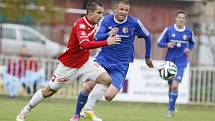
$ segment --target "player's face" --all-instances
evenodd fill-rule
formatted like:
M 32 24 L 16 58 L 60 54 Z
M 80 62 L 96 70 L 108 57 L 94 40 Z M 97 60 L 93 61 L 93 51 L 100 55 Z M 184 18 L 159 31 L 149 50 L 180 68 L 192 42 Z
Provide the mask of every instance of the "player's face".
M 116 6 L 115 11 L 115 16 L 117 20 L 117 21 L 121 22 L 125 20 L 127 15 L 128 15 L 128 14 L 130 7 L 129 5 L 121 3 L 120 3 Z
M 92 16 L 91 14 L 93 20 L 91 21 L 95 24 L 97 24 L 103 16 L 104 8 L 100 6 L 97 6 L 97 9 L 92 12 Z
M 185 14 L 182 13 L 178 14 L 175 18 L 175 22 L 177 26 L 182 27 L 185 25 L 185 21 L 186 17 L 185 19 Z

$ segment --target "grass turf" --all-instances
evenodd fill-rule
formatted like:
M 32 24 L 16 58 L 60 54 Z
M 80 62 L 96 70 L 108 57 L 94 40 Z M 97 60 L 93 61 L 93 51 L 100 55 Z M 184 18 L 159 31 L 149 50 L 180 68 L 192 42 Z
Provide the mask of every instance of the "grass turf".
M 98 116 L 102 117 L 103 121 L 215 121 L 215 106 L 211 106 L 189 105 L 177 105 L 178 112 L 174 118 L 169 119 L 164 117 L 165 112 L 166 114 L 167 104 L 140 103 L 136 103 L 114 102 L 102 102 L 97 104 L 95 110 Z M 75 105 L 76 101 L 72 100 L 55 99 L 51 98 L 45 100 L 34 109 L 29 115 L 26 121 L 68 121 L 71 115 L 75 109 Z M 16 116 L 23 107 L 28 102 L 29 98 L 18 97 L 14 99 L 10 99 L 4 96 L 0 96 L 0 121 L 15 121 Z M 82 119 L 79 121 L 89 121 L 91 120 Z

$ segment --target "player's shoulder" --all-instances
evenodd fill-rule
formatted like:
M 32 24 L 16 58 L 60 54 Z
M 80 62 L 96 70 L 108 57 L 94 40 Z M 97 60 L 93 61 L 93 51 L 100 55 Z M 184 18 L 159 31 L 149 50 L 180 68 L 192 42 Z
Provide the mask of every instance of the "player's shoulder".
M 166 27 L 168 30 L 171 30 L 175 29 L 174 24 L 172 25 L 170 25 Z
M 139 19 L 133 16 L 130 16 L 130 15 L 126 18 L 129 20 L 133 20 L 135 21 L 139 20 Z
M 169 32 L 174 31 L 175 31 L 175 29 L 174 25 L 170 25 L 165 27 L 165 31 Z
M 75 22 L 75 24 L 85 24 L 86 22 L 85 23 L 83 16 L 82 18 L 78 18 Z
M 192 30 L 189 26 L 185 26 L 185 30 L 189 32 L 192 32 Z
M 127 21 L 130 21 L 136 23 L 141 20 L 139 20 L 139 19 L 133 16 L 127 16 Z
M 74 24 L 74 27 L 82 29 L 84 29 L 88 26 L 85 20 L 84 21 L 84 17 L 77 19 Z

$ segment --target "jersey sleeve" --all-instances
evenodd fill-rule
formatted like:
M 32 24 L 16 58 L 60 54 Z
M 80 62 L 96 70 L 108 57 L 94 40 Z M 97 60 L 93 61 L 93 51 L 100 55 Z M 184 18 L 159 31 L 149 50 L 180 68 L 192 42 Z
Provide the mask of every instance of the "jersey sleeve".
M 149 36 L 150 33 L 148 31 L 144 26 L 140 20 L 138 18 L 135 30 L 135 35 L 136 35 L 140 38 L 147 38 L 145 37 Z
M 191 51 L 194 45 L 195 41 L 194 34 L 192 30 L 191 35 L 191 37 L 189 41 L 189 46 L 188 47 L 190 51 Z
M 97 32 L 96 30 L 95 36 L 95 40 L 98 41 L 104 40 L 108 38 L 109 35 L 108 34 L 106 31 L 107 31 L 107 27 L 105 23 L 105 22 L 104 18 L 105 20 L 104 16 L 100 21 L 98 25 Z
M 164 47 L 162 48 L 167 47 L 168 39 L 168 28 L 166 27 L 163 31 L 161 35 L 159 37 L 157 41 L 157 45 L 160 47 Z
M 151 49 L 151 37 L 149 32 L 144 26 L 140 20 L 138 18 L 137 23 L 135 30 L 135 35 L 136 35 L 140 38 L 144 38 L 145 40 L 146 49 L 145 56 L 146 59 L 150 59 Z
M 87 33 L 86 32 L 86 25 L 81 23 L 77 23 L 75 27 L 76 27 L 77 37 L 79 42 L 79 46 L 80 44 L 81 48 L 86 49 L 92 49 L 104 46 L 107 46 L 108 44 L 106 40 L 98 42 L 92 41 L 90 41 Z

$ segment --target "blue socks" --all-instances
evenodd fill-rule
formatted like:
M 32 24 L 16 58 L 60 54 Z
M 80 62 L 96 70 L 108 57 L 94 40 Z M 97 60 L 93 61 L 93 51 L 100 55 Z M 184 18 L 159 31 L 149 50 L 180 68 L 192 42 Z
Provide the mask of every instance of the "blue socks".
M 80 113 L 81 111 L 88 99 L 88 96 L 89 94 L 83 91 L 82 90 L 79 94 L 76 107 L 76 110 L 75 114 L 80 116 Z
M 168 110 L 170 111 L 174 111 L 175 110 L 176 100 L 178 96 L 178 92 L 174 92 L 172 90 L 169 94 L 169 106 Z

